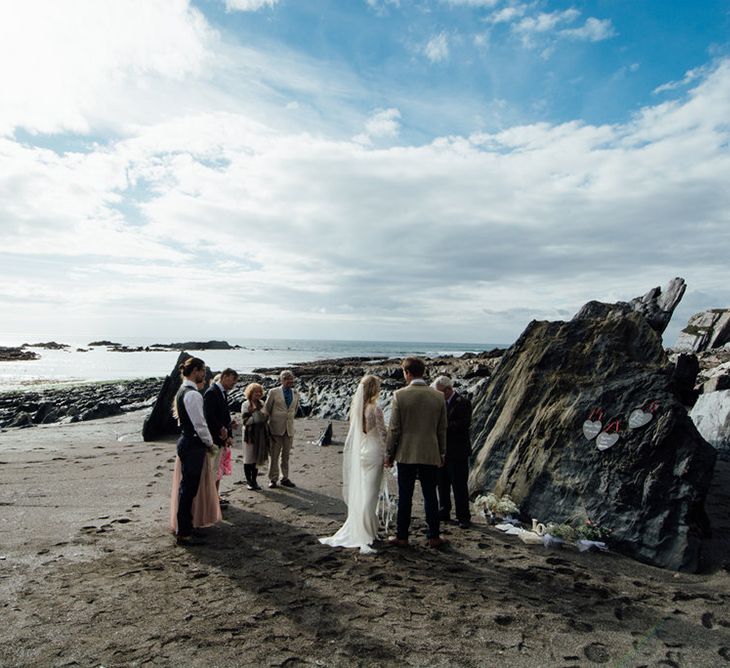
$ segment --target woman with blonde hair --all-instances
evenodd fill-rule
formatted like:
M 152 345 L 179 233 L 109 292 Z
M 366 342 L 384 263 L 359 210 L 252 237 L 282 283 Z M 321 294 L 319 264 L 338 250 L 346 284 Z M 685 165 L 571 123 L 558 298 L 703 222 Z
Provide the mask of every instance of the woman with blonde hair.
M 343 454 L 343 496 L 348 508 L 347 518 L 341 528 L 332 536 L 320 539 L 322 543 L 335 547 L 358 547 L 362 553 L 372 553 L 371 543 L 377 539 L 378 521 L 376 509 L 382 485 L 386 430 L 382 410 L 376 405 L 380 391 L 380 381 L 376 376 L 366 375 L 359 383 L 351 405 L 349 420 L 350 424 Z
M 270 449 L 269 416 L 265 409 L 263 400 L 264 388 L 258 383 L 249 383 L 244 392 L 246 399 L 242 406 L 242 422 L 244 426 L 243 444 L 244 452 L 244 473 L 249 491 L 262 489 L 257 483 L 258 467 L 264 465 L 268 461 Z

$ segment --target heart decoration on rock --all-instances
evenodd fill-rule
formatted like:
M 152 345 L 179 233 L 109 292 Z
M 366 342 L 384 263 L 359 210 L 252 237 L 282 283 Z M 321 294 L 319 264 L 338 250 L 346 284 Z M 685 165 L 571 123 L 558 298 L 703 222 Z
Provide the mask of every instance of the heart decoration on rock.
M 598 435 L 601 431 L 603 426 L 602 422 L 603 416 L 603 410 L 600 408 L 593 408 L 587 419 L 583 424 L 583 433 L 586 439 L 590 441 Z
M 604 451 L 614 446 L 618 441 L 620 437 L 622 420 L 619 418 L 613 418 L 609 423 L 604 431 L 599 434 L 596 440 L 596 446 L 599 451 Z
M 615 432 L 613 433 L 602 432 L 598 437 L 596 441 L 596 445 L 598 450 L 602 451 L 607 449 L 611 447 L 617 443 L 619 439 L 619 434 Z
M 658 401 L 648 401 L 640 408 L 633 410 L 629 417 L 628 425 L 630 429 L 635 429 L 640 428 L 648 424 L 652 420 L 655 413 L 659 406 Z

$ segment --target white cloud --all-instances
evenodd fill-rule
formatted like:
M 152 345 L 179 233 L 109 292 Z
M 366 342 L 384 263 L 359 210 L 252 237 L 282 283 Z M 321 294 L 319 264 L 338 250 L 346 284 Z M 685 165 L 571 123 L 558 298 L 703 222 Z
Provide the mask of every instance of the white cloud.
M 501 1 L 499 0 L 441 0 L 442 3 L 447 4 L 454 6 L 482 7 L 493 7 Z
M 82 56 L 61 54 L 56 69 L 45 51 L 41 62 L 70 86 L 57 105 L 30 97 L 26 83 L 1 64 L 5 96 L 15 104 L 28 99 L 30 114 L 2 105 L 5 128 L 56 129 L 113 127 L 123 133 L 78 153 L 40 149 L 10 134 L 0 140 L 0 302 L 21 326 L 47 318 L 49 301 L 77 324 L 126 321 L 141 336 L 187 327 L 187 308 L 214 334 L 224 321 L 234 331 L 283 336 L 323 335 L 353 338 L 444 339 L 511 340 L 531 318 L 572 312 L 589 298 L 631 298 L 679 273 L 721 307 L 728 301 L 725 249 L 730 245 L 730 194 L 725 184 L 730 170 L 730 61 L 724 60 L 685 79 L 694 86 L 676 99 L 645 108 L 627 123 L 595 126 L 580 122 L 506 126 L 502 132 L 448 136 L 415 145 L 400 145 L 402 105 L 379 109 L 363 122 L 350 98 L 369 99 L 367 86 L 341 72 L 283 51 L 272 53 L 227 43 L 184 2 L 147 5 L 170 39 L 156 57 L 150 28 L 136 37 L 124 26 L 99 33 L 117 46 L 80 72 L 88 88 L 74 82 L 66 69 Z M 311 112 L 311 101 L 326 88 L 326 111 L 343 125 L 308 133 L 293 123 Z M 534 23 L 532 35 L 547 35 L 576 18 L 562 17 Z M 181 63 L 163 56 L 189 48 L 198 54 Z M 45 82 L 46 73 L 24 65 L 35 86 Z M 106 26 L 95 4 L 75 4 Z M 134 115 L 146 92 L 156 102 Z M 363 142 L 343 140 L 361 126 Z M 149 46 L 153 53 L 126 53 Z
M 372 137 L 383 137 L 392 138 L 398 135 L 400 124 L 399 120 L 401 116 L 400 111 L 394 108 L 376 111 L 366 123 L 366 132 Z
M 518 4 L 505 7 L 489 15 L 488 22 L 496 24 L 503 23 L 509 23 L 523 16 L 528 11 L 528 6 L 523 4 Z
M 700 67 L 692 69 L 686 72 L 685 75 L 681 81 L 668 82 L 657 87 L 653 91 L 654 94 L 658 94 L 679 89 L 688 85 L 707 73 L 707 68 Z
M 389 7 L 400 8 L 400 0 L 366 0 L 366 4 L 367 4 L 369 8 L 376 12 L 379 16 L 383 16 L 387 15 Z
M 125 313 L 155 312 L 146 292 L 152 282 L 168 304 L 183 293 L 211 323 L 220 308 L 242 327 L 250 317 L 269 326 L 298 319 L 309 327 L 336 327 L 340 336 L 405 336 L 416 313 L 420 327 L 433 327 L 434 338 L 480 338 L 478 331 L 502 341 L 517 335 L 529 318 L 573 311 L 589 298 L 630 298 L 678 273 L 719 300 L 730 296 L 716 276 L 724 274 L 725 252 L 730 242 L 730 195 L 725 188 L 730 159 L 724 147 L 730 138 L 730 61 L 719 64 L 685 99 L 648 108 L 627 124 L 596 126 L 580 123 L 519 125 L 500 132 L 441 138 L 424 146 L 380 149 L 303 134 L 284 134 L 235 114 L 211 113 L 141 129 L 139 135 L 85 156 L 56 154 L 2 142 L 2 156 L 13 169 L 0 182 L 1 221 L 0 242 L 5 257 L 58 257 L 72 254 L 79 259 L 70 276 L 61 271 L 53 281 L 59 291 L 79 295 L 98 310 L 103 292 Z M 384 136 L 397 131 L 398 110 L 386 109 L 371 116 L 370 132 Z M 119 212 L 120 204 L 132 204 L 142 183 L 146 193 L 137 203 L 141 224 L 129 224 Z M 25 289 L 30 304 L 50 297 L 30 281 Z
M 0 135 L 11 133 L 14 127 L 21 126 L 32 132 L 51 133 L 66 131 L 87 133 L 95 120 L 117 115 L 130 100 L 123 95 L 134 92 L 131 108 L 146 95 L 154 98 L 155 86 L 199 76 L 212 56 L 211 45 L 218 38 L 200 13 L 183 0 L 139 0 L 100 2 L 84 0 L 71 4 L 50 1 L 28 0 L 26 3 L 0 3 L 0 88 L 4 100 L 0 108 Z
M 257 11 L 265 7 L 274 7 L 280 0 L 226 0 L 226 11 L 242 11 L 246 12 L 251 11 Z
M 424 48 L 424 52 L 427 58 L 432 62 L 440 62 L 446 60 L 449 55 L 449 48 L 447 36 L 445 32 L 441 32 L 441 33 L 431 38 Z
M 558 25 L 572 22 L 580 16 L 580 12 L 572 8 L 565 10 L 548 13 L 544 12 L 539 13 L 533 16 L 529 16 L 522 19 L 514 25 L 514 31 L 527 35 L 535 33 L 544 33 L 554 30 Z
M 617 35 L 610 19 L 597 19 L 593 17 L 588 17 L 583 26 L 579 28 L 560 30 L 560 34 L 566 37 L 577 40 L 594 42 L 606 40 Z
M 489 33 L 480 33 L 473 36 L 473 42 L 475 46 L 480 49 L 486 49 L 489 45 Z

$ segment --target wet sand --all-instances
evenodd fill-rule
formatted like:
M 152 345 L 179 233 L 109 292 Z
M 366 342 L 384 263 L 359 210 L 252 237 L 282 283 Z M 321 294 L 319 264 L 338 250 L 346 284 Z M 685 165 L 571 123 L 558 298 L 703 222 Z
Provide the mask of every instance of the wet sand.
M 232 502 L 220 526 L 207 530 L 207 546 L 186 549 L 175 546 L 167 525 L 175 442 L 141 443 L 142 412 L 83 423 L 0 432 L 0 605 L 4 622 L 0 628 L 0 666 L 81 666 L 298 666 L 408 665 L 423 666 L 716 666 L 730 664 L 730 584 L 726 561 L 730 561 L 730 479 L 728 463 L 719 461 L 709 505 L 716 531 L 708 552 L 708 572 L 701 575 L 678 574 L 642 565 L 615 554 L 589 554 L 527 546 L 480 523 L 467 531 L 449 525 L 444 532 L 451 544 L 440 552 L 425 548 L 423 512 L 416 500 L 411 549 L 383 546 L 375 556 L 321 545 L 316 538 L 333 533 L 344 519 L 345 507 L 340 497 L 341 448 L 347 425 L 335 422 L 335 445 L 320 448 L 313 443 L 326 421 L 298 419 L 291 475 L 298 488 L 249 492 L 243 485 L 239 448 L 233 477 L 223 479 L 224 496 Z

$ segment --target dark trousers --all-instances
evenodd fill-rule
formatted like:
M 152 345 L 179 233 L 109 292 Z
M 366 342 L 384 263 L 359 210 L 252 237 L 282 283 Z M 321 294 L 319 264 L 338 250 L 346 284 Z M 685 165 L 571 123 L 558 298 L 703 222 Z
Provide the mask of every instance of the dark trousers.
M 438 538 L 440 534 L 440 526 L 438 510 L 437 488 L 438 474 L 439 467 L 434 465 L 418 464 L 406 464 L 398 462 L 397 467 L 398 495 L 397 530 L 397 539 L 407 539 L 411 520 L 412 502 L 416 478 L 420 480 L 421 489 L 424 500 L 424 506 L 429 538 Z
M 441 519 L 448 519 L 451 511 L 451 491 L 453 488 L 454 501 L 456 518 L 461 522 L 470 522 L 470 515 L 468 485 L 469 463 L 467 458 L 457 458 L 449 459 L 448 454 L 445 465 L 439 469 L 438 491 L 439 501 L 439 511 Z
M 206 451 L 203 443 L 194 439 L 188 439 L 184 435 L 179 438 L 177 445 L 177 453 L 181 461 L 182 476 L 180 484 L 177 517 L 177 536 L 190 536 L 192 532 L 192 504 L 198 490 L 206 455 Z

